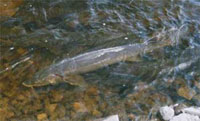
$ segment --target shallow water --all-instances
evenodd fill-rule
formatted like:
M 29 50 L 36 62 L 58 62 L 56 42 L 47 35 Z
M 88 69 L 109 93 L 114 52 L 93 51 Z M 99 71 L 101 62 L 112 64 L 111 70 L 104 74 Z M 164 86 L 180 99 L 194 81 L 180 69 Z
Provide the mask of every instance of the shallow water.
M 6 5 L 5 11 L 0 13 L 0 99 L 0 120 L 45 120 L 88 121 L 104 117 L 111 115 L 118 114 L 122 121 L 135 120 L 141 121 L 157 119 L 160 120 L 157 111 L 160 106 L 178 103 L 182 103 L 189 106 L 200 106 L 200 18 L 199 14 L 200 10 L 200 2 L 197 0 L 151 0 L 147 1 L 133 0 L 83 0 L 79 1 L 63 0 L 47 0 L 43 1 L 39 0 L 26 0 L 16 3 L 11 0 L 8 2 L 0 1 L 1 8 Z M 83 53 L 104 48 L 128 44 L 141 43 L 162 32 L 175 28 L 180 32 L 173 32 L 168 35 L 175 44 L 158 49 L 151 52 L 142 54 L 140 61 L 130 62 L 120 62 L 82 75 L 89 86 L 86 90 L 77 86 L 73 86 L 66 83 L 33 88 L 24 87 L 22 83 L 27 80 L 30 80 L 36 72 L 64 58 L 68 58 Z

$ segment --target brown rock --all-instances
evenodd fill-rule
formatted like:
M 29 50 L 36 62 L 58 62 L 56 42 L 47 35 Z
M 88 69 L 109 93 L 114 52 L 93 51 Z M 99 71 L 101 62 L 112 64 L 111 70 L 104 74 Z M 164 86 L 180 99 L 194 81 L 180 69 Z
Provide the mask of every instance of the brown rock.
M 135 118 L 136 118 L 134 114 L 129 114 L 128 117 L 130 120 L 135 120 Z
M 73 107 L 76 112 L 80 112 L 85 113 L 83 112 L 88 112 L 88 110 L 85 105 L 81 102 L 75 102 L 73 105 Z
M 38 114 L 37 117 L 38 121 L 42 121 L 47 120 L 47 114 L 45 113 L 40 113 L 42 114 Z
M 4 108 L 0 108 L 0 121 L 3 121 L 10 118 L 14 116 L 14 112 L 7 110 L 9 109 Z
M 79 21 L 85 25 L 88 25 L 89 23 L 89 21 L 90 17 L 91 17 L 89 12 L 82 12 L 79 17 Z
M 200 102 L 200 94 L 198 94 L 193 97 L 193 98 L 199 102 Z
M 63 98 L 63 94 L 61 92 L 53 91 L 52 94 L 52 101 L 55 102 L 60 102 Z
M 94 117 L 98 117 L 102 116 L 102 113 L 95 109 L 95 110 L 92 111 L 92 115 L 96 116 Z
M 66 108 L 62 105 L 58 105 L 60 106 L 56 109 L 55 113 L 56 111 L 54 118 L 55 116 L 58 120 L 59 119 L 64 117 L 66 113 Z M 53 112 L 53 114 L 54 114 L 54 113 Z
M 196 81 L 195 80 L 195 85 L 200 91 L 200 82 Z
M 193 96 L 197 95 L 196 94 L 195 90 L 192 89 L 185 86 L 180 88 L 179 88 L 177 92 L 179 96 L 183 97 L 189 100 L 190 100 L 194 97 Z
M 57 106 L 57 104 L 49 104 L 47 108 L 47 109 L 50 114 L 54 113 L 55 110 Z
M 87 91 L 87 95 L 96 96 L 98 95 L 98 91 L 97 88 L 93 87 L 89 88 Z
M 18 8 L 23 2 L 23 0 L 0 0 L 0 8 L 1 8 L 0 12 L 0 16 L 12 16 L 17 12 Z
M 21 55 L 25 54 L 27 51 L 25 49 L 21 48 L 17 49 L 17 52 Z

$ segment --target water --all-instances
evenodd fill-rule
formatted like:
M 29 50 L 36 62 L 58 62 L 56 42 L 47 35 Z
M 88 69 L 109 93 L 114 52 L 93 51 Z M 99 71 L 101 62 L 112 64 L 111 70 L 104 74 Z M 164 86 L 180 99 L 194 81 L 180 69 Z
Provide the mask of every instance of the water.
M 130 120 L 133 118 L 140 121 L 158 118 L 157 111 L 160 106 L 181 103 L 191 106 L 200 106 L 200 24 L 199 20 L 200 4 L 199 0 L 151 0 L 147 1 L 131 0 L 83 0 L 79 1 L 63 0 L 47 0 L 43 1 L 37 0 L 29 0 L 16 5 L 17 9 L 12 9 L 15 14 L 7 14 L 0 17 L 0 27 L 1 29 L 0 42 L 0 114 L 1 120 L 37 120 L 41 118 L 52 120 L 68 120 L 76 121 L 91 120 L 111 115 L 118 114 L 122 121 Z M 82 75 L 89 86 L 86 90 L 79 87 L 70 85 L 66 83 L 34 88 L 28 88 L 21 85 L 25 81 L 31 79 L 36 72 L 64 58 L 72 57 L 82 53 L 109 47 L 144 42 L 153 36 L 174 28 L 178 29 L 181 31 L 169 34 L 174 45 L 158 49 L 150 53 L 145 53 L 141 55 L 141 60 L 134 62 L 121 62 Z

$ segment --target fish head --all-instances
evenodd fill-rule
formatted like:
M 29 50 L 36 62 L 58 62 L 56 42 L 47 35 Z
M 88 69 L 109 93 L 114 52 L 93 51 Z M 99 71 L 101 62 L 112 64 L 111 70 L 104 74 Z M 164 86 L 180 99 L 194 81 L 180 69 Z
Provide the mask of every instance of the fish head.
M 35 74 L 34 77 L 30 80 L 26 80 L 28 81 L 23 82 L 23 85 L 27 87 L 36 87 L 48 85 L 50 84 L 53 85 L 57 83 L 62 81 L 62 79 L 63 81 L 62 76 L 61 76 L 57 74 L 47 72 L 49 71 L 42 70 L 44 71 L 41 71 Z

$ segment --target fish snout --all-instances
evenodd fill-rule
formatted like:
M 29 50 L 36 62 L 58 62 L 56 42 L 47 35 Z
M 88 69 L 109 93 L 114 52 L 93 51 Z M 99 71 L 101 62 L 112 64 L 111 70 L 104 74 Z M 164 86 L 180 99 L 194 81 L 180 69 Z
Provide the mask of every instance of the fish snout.
M 21 84 L 24 85 L 26 87 L 33 87 L 33 85 L 30 80 L 26 81 Z

